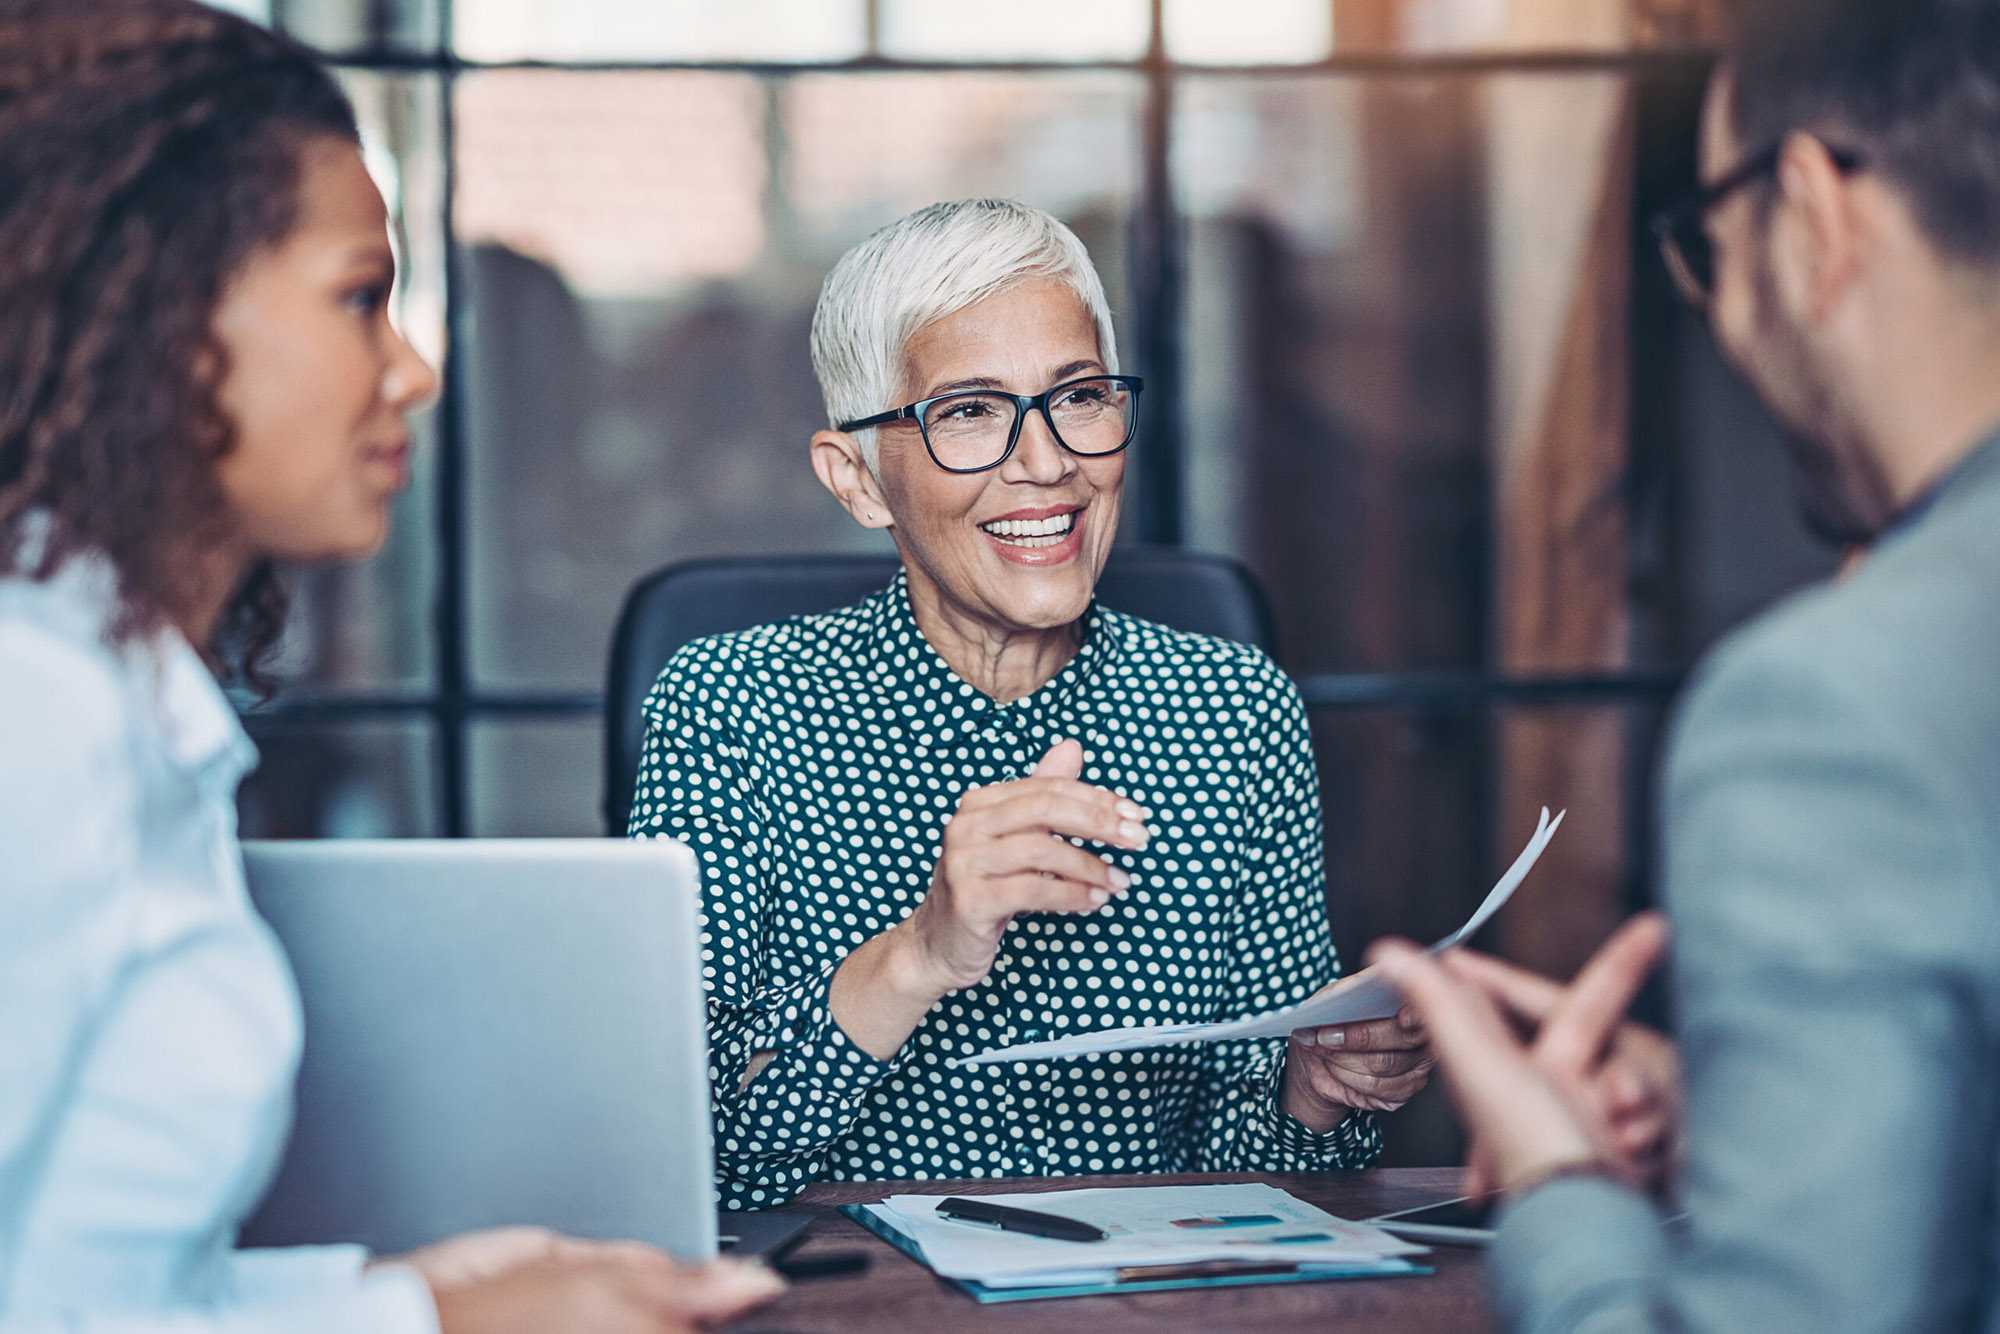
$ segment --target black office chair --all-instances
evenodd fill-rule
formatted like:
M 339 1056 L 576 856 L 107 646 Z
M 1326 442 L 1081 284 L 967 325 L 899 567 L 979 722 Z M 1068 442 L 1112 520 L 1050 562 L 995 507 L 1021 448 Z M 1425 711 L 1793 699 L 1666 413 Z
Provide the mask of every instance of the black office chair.
M 611 647 L 604 704 L 605 787 L 603 808 L 609 835 L 622 836 L 626 831 L 644 730 L 643 701 L 672 653 L 695 638 L 749 628 L 795 615 L 829 611 L 853 603 L 886 586 L 900 565 L 896 556 L 783 556 L 699 560 L 666 567 L 638 581 L 624 602 Z M 1268 601 L 1248 570 L 1227 558 L 1169 548 L 1118 548 L 1112 552 L 1097 589 L 1106 606 L 1179 629 L 1236 640 L 1276 653 Z

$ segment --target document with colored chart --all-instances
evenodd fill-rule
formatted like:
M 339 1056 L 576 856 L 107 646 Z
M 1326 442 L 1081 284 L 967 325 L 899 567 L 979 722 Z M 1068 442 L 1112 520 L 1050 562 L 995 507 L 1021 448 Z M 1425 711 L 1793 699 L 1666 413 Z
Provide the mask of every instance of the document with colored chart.
M 1177 1283 L 1238 1275 L 1300 1279 L 1398 1275 L 1421 1272 L 1406 1258 L 1428 1250 L 1367 1224 L 1341 1219 L 1266 1183 L 1023 1191 L 981 1197 L 986 1200 L 1085 1222 L 1108 1233 L 1106 1240 L 1086 1244 L 990 1229 L 944 1218 L 937 1211 L 939 1196 L 893 1195 L 879 1203 L 847 1207 L 848 1215 L 920 1258 L 940 1275 L 998 1293 L 1124 1285 L 1163 1280 Z
M 1263 1015 L 1221 1022 L 1123 1027 L 1099 1030 L 1058 1039 L 1011 1046 L 954 1061 L 958 1065 L 1057 1059 L 1078 1055 L 1235 1039 L 1285 1036 L 1300 1029 L 1366 1021 L 1396 1015 L 1403 999 L 1393 986 L 1371 970 L 1364 970 L 1326 991 L 1296 1005 Z M 1465 942 L 1497 913 L 1530 872 L 1563 821 L 1565 811 L 1552 817 L 1544 807 L 1534 836 L 1464 925 L 1429 948 L 1435 954 Z

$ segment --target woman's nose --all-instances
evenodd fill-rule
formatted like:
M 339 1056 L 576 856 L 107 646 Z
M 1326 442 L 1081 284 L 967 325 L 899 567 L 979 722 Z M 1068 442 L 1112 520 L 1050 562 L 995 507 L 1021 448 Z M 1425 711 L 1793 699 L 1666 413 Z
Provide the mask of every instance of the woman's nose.
M 436 371 L 398 330 L 394 334 L 394 343 L 390 364 L 385 374 L 382 392 L 385 400 L 400 412 L 409 412 L 430 401 L 438 392 L 440 381 Z
M 1046 417 L 1040 411 L 1028 411 L 1022 420 L 1020 436 L 1002 471 L 1010 479 L 1048 485 L 1062 481 L 1074 469 L 1074 459 L 1056 438 Z

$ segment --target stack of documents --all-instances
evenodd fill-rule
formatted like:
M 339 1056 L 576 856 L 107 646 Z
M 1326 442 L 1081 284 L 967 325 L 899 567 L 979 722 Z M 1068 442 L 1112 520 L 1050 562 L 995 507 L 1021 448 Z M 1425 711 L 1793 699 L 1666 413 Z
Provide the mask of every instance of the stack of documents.
M 939 1196 L 898 1195 L 877 1204 L 845 1206 L 845 1213 L 984 1302 L 1199 1286 L 1310 1281 L 1429 1273 L 1405 1258 L 1427 1250 L 1370 1226 L 1339 1219 L 1272 1186 L 1254 1183 L 981 1194 L 980 1201 L 1053 1214 L 1092 1225 L 1110 1234 L 1104 1241 L 1077 1242 L 996 1230 L 938 1216 Z

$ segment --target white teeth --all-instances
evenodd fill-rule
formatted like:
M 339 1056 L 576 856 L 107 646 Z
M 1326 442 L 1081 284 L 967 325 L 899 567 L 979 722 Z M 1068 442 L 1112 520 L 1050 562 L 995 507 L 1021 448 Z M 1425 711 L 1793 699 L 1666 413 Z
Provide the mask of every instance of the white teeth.
M 1028 547 L 1044 547 L 1057 544 L 1073 530 L 1078 511 L 1072 511 L 1040 519 L 1025 520 L 1019 519 L 999 520 L 980 525 L 983 531 L 1017 545 Z

